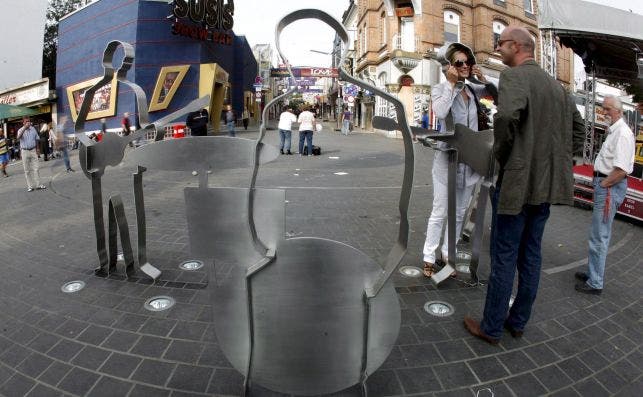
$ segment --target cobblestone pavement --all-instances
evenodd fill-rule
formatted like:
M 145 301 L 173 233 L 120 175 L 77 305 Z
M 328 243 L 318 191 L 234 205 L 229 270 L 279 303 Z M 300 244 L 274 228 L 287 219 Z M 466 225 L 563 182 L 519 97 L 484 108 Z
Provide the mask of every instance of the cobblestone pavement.
M 189 257 L 182 188 L 196 185 L 197 179 L 189 173 L 148 171 L 145 175 L 146 207 L 148 223 L 148 260 L 162 270 L 161 282 L 152 284 L 142 276 L 126 280 L 93 276 L 97 261 L 90 201 L 90 183 L 81 172 L 65 173 L 61 159 L 41 163 L 41 176 L 49 189 L 27 193 L 21 165 L 9 166 L 11 177 L 0 180 L 2 223 L 0 230 L 0 395 L 7 396 L 153 396 L 240 395 L 243 377 L 226 361 L 214 334 L 205 271 L 180 272 L 177 265 Z M 585 264 L 590 212 L 576 207 L 553 207 L 543 241 L 543 270 L 537 303 L 523 338 L 515 340 L 507 333 L 497 347 L 468 336 L 461 323 L 464 314 L 480 317 L 485 298 L 485 287 L 468 287 L 459 280 L 448 280 L 437 288 L 424 278 L 407 278 L 398 273 L 393 276 L 402 309 L 402 323 L 399 339 L 386 363 L 368 379 L 369 395 L 530 396 L 552 394 L 558 396 L 640 395 L 643 386 L 643 327 L 642 285 L 643 229 L 619 218 L 615 221 L 604 292 L 601 296 L 578 295 L 574 290 L 573 273 Z M 401 141 L 361 132 L 345 137 L 328 129 L 314 137 L 323 152 L 319 157 L 282 156 L 260 170 L 258 186 L 286 188 L 286 235 L 327 237 L 350 244 L 382 262 L 396 235 L 403 155 Z M 410 213 L 412 234 L 404 264 L 419 266 L 427 216 L 431 203 L 431 151 L 416 144 L 416 174 Z M 104 194 L 122 192 L 130 225 L 135 222 L 130 168 L 108 168 L 103 183 Z M 246 187 L 249 179 L 248 169 L 213 174 L 210 185 Z M 169 311 L 149 312 L 142 307 L 147 298 L 157 295 L 171 295 L 178 303 Z M 434 300 L 448 301 L 456 310 L 452 316 L 441 318 L 431 316 L 422 310 L 425 303 Z M 71 280 L 84 280 L 88 286 L 76 294 L 62 294 L 60 285 Z M 483 280 L 489 271 L 486 247 L 480 268 Z M 279 141 L 275 130 L 268 132 L 267 143 Z M 239 133 L 240 137 L 255 138 L 256 130 Z M 336 395 L 360 395 L 355 388 Z M 79 169 L 76 151 L 72 153 L 74 168 Z M 277 395 L 260 390 L 257 395 Z

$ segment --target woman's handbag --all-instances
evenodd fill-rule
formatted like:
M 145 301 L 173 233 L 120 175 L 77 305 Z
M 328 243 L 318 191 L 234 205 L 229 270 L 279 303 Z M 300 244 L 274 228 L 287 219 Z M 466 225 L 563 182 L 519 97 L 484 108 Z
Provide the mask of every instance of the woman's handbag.
M 475 102 L 477 110 L 478 126 L 478 131 L 481 131 L 491 129 L 491 121 L 488 114 L 484 109 L 484 105 L 480 103 L 474 90 L 469 86 L 470 91 L 473 95 Z

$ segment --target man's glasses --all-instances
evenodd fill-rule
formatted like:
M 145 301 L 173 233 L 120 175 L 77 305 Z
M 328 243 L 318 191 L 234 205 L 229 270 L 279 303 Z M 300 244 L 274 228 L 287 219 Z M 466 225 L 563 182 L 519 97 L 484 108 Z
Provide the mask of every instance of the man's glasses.
M 476 63 L 470 60 L 465 61 L 459 60 L 457 60 L 452 64 L 456 67 L 468 66 L 472 66 Z

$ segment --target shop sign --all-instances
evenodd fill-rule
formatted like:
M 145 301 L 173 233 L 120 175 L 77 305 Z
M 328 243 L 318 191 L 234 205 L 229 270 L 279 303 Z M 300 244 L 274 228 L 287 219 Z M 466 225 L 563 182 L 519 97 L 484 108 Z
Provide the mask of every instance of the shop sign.
M 193 23 L 198 24 L 204 23 L 209 28 L 219 30 L 232 30 L 234 22 L 233 18 L 234 10 L 234 5 L 233 1 L 229 0 L 224 5 L 224 0 L 173 0 L 173 13 L 175 17 L 180 19 L 185 18 L 189 18 Z
M 301 77 L 338 77 L 338 72 L 337 68 L 301 68 Z
M 210 41 L 222 45 L 227 45 L 231 46 L 233 42 L 233 34 L 225 33 L 233 28 L 233 20 L 234 6 L 231 0 L 226 5 L 223 0 L 174 0 L 173 7 L 173 13 L 177 20 L 172 25 L 172 34 L 191 38 L 204 41 Z M 190 18 L 189 20 L 197 25 L 188 24 L 177 19 Z
M 13 105 L 20 105 L 48 99 L 49 95 L 49 84 L 47 79 L 35 85 L 12 90 L 0 94 L 0 104 Z
M 414 15 L 414 11 L 412 7 L 399 7 L 401 8 L 396 8 L 396 16 L 399 17 L 411 17 Z
M 287 77 L 291 76 L 289 70 L 285 67 L 280 67 L 278 68 L 271 68 L 270 71 L 270 77 Z M 296 70 L 292 70 L 296 77 L 297 75 Z

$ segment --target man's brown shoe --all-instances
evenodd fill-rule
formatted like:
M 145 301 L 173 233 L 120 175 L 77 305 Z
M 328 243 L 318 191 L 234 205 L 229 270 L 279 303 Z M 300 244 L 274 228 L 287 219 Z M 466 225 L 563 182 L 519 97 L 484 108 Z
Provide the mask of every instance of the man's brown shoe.
M 499 343 L 499 339 L 492 338 L 484 333 L 480 328 L 480 323 L 469 317 L 465 315 L 464 320 L 464 325 L 468 332 L 477 337 L 493 345 L 497 345 Z

